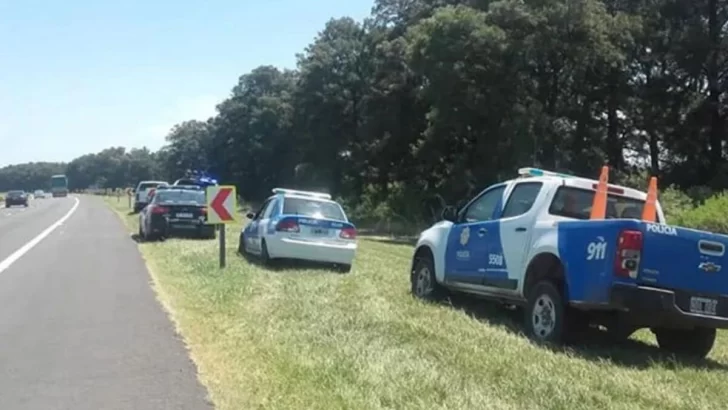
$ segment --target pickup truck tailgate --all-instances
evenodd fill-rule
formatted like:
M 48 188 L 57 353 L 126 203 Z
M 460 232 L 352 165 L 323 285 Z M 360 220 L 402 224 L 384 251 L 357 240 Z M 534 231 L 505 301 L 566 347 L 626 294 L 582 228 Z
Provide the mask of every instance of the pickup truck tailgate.
M 642 259 L 637 281 L 644 285 L 708 295 L 728 295 L 728 259 L 725 252 L 728 245 L 728 236 L 702 231 L 672 226 L 652 224 L 647 223 L 643 231 L 644 237 Z

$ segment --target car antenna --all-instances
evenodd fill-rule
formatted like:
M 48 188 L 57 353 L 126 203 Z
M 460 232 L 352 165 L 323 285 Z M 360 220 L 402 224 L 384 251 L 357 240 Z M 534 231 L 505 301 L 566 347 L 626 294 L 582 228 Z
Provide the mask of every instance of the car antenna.
M 642 220 L 649 222 L 656 222 L 656 205 L 658 189 L 657 186 L 657 178 L 654 176 L 650 178 L 647 196 L 643 210 L 642 216 Z
M 607 196 L 609 173 L 609 167 L 605 165 L 602 168 L 597 187 L 597 191 L 594 196 L 590 217 L 591 220 L 601 219 L 605 219 L 606 213 Z

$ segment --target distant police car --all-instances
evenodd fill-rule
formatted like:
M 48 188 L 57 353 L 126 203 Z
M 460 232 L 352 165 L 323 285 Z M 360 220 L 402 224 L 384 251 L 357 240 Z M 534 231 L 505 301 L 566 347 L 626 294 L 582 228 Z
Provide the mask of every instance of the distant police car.
M 349 222 L 345 213 L 340 205 L 331 199 L 330 194 L 275 188 L 272 196 L 267 199 L 257 212 L 251 212 L 246 216 L 252 221 L 241 231 L 238 249 L 241 254 L 253 254 L 259 256 L 265 264 L 274 259 L 294 259 L 336 264 L 344 273 L 350 271 L 357 247 L 355 226 Z

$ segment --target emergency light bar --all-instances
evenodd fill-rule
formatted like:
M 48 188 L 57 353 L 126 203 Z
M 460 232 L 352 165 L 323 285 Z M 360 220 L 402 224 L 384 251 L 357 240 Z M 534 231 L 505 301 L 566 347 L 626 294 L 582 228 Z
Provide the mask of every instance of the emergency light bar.
M 524 177 L 533 177 L 550 176 L 568 178 L 573 178 L 576 176 L 567 174 L 554 172 L 536 168 L 528 167 L 520 168 L 518 171 L 519 176 Z
M 330 200 L 332 199 L 331 195 L 327 193 L 314 192 L 310 191 L 304 191 L 288 189 L 280 188 L 273 188 L 272 191 L 275 194 L 288 194 L 315 197 Z

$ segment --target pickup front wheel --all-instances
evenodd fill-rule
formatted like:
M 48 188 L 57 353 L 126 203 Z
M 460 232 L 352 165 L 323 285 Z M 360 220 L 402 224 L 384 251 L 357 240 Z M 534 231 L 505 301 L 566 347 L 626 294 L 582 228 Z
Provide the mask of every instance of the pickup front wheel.
M 415 261 L 413 270 L 411 273 L 411 293 L 416 297 L 428 301 L 439 301 L 446 297 L 446 290 L 437 281 L 435 275 L 434 264 L 431 258 L 427 256 L 419 256 Z
M 557 288 L 551 281 L 544 280 L 537 283 L 533 286 L 528 294 L 528 302 L 525 311 L 525 329 L 529 337 L 537 341 L 558 344 L 562 342 L 564 331 L 564 315 L 565 309 L 562 295 Z
M 712 349 L 716 336 L 716 329 L 712 328 L 697 327 L 689 330 L 677 329 L 668 329 L 662 328 L 653 330 L 660 348 L 675 354 L 701 359 L 705 358 Z

